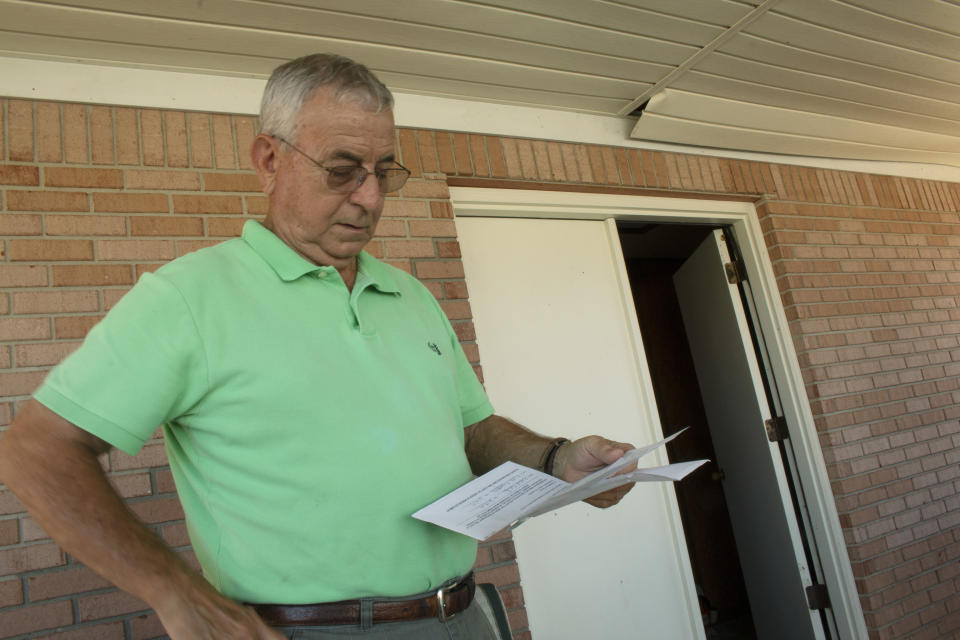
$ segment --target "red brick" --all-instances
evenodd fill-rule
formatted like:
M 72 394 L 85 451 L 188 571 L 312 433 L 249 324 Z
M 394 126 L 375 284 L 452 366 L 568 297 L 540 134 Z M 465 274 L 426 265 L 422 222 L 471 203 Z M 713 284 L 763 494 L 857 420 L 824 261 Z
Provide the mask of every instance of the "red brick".
M 185 167 L 189 165 L 187 147 L 186 118 L 184 113 L 167 111 L 164 115 L 167 165 L 173 167 Z
M 159 111 L 151 109 L 143 109 L 140 113 L 140 138 L 142 142 L 142 148 L 143 164 L 150 166 L 162 166 L 164 162 L 164 141 L 162 119 Z
M 64 104 L 63 109 L 63 123 L 65 158 L 65 162 L 83 164 L 89 162 L 89 150 L 87 134 L 87 114 L 85 105 L 75 104 Z
M 419 150 L 419 157 L 423 172 L 432 173 L 439 171 L 439 165 L 436 147 L 434 140 L 433 132 L 420 130 L 415 132 L 415 134 Z
M 32 601 L 42 600 L 110 587 L 111 583 L 89 568 L 82 566 L 75 566 L 75 568 L 69 568 L 59 571 L 32 576 L 28 579 L 29 591 Z
M 520 168 L 522 178 L 529 180 L 534 180 L 538 178 L 538 174 L 535 155 L 533 148 L 532 142 L 528 140 L 519 139 L 515 141 L 517 153 L 519 158 Z M 458 157 L 458 165 L 459 163 L 459 155 Z
M 427 203 L 423 201 L 401 200 L 390 199 L 386 201 L 383 212 L 383 217 L 392 217 L 396 218 L 403 217 L 419 217 L 426 218 L 428 215 L 428 210 Z
M 266 215 L 269 209 L 269 202 L 268 198 L 261 196 L 244 196 L 244 200 L 246 207 L 246 214 L 253 216 L 262 216 Z
M 51 265 L 52 286 L 103 286 L 133 284 L 132 270 L 129 265 L 91 265 Z M 42 269 L 38 267 L 28 267 L 35 269 Z
M 111 107 L 103 106 L 91 106 L 90 111 L 90 140 L 91 161 L 95 164 L 114 164 L 115 160 L 114 155 L 113 121 Z
M 418 177 L 422 175 L 422 171 L 415 133 L 411 129 L 402 128 L 397 130 L 399 161 L 411 172 L 411 176 Z
M 214 150 L 215 166 L 222 169 L 233 169 L 237 167 L 233 137 L 233 129 L 230 116 L 224 115 L 212 115 L 213 127 Z
M 261 188 L 257 175 L 253 173 L 203 173 L 202 178 L 205 191 L 251 192 L 260 192 Z
M 173 241 L 169 240 L 99 240 L 97 244 L 97 252 L 99 260 L 168 260 L 175 257 Z
M 46 215 L 46 234 L 56 236 L 103 236 L 126 235 L 126 221 L 124 217 L 118 216 L 102 216 L 86 214 L 66 215 L 52 215 Z
M 17 497 L 10 490 L 0 490 L 0 515 L 8 515 L 25 512 L 26 510 Z
M 149 524 L 156 524 L 164 522 L 179 521 L 184 519 L 183 511 L 178 499 L 173 497 L 154 499 L 129 504 L 131 510 L 140 519 Z
M 417 263 L 416 270 L 417 277 L 426 279 L 439 278 L 464 278 L 463 267 L 461 261 L 422 261 Z
M 207 235 L 213 237 L 240 237 L 243 227 L 247 219 L 241 218 L 214 217 L 206 220 L 207 231 Z
M 37 640 L 122 640 L 126 637 L 122 621 L 117 621 L 103 624 L 86 625 L 75 628 L 71 630 L 61 632 L 50 635 L 39 636 Z
M 447 298 L 454 299 L 464 299 L 468 298 L 467 287 L 465 281 L 458 281 L 444 282 L 444 290 Z
M 47 240 L 21 239 L 9 241 L 9 256 L 11 261 L 36 261 L 93 260 L 93 243 L 88 240 Z
M 78 609 L 80 621 L 84 622 L 123 615 L 139 611 L 146 611 L 151 608 L 141 600 L 124 592 L 116 591 L 107 593 L 78 598 Z
M 438 219 L 453 219 L 454 216 L 452 204 L 447 201 L 430 201 L 430 212 L 431 218 Z
M 439 171 L 445 174 L 451 175 L 456 173 L 456 163 L 453 149 L 451 133 L 443 131 L 436 131 L 434 134 L 436 144 L 438 167 Z
M 49 319 L 45 318 L 0 318 L 0 341 L 48 339 L 50 335 Z
M 42 292 L 16 292 L 13 296 L 13 305 L 14 313 L 20 314 L 61 313 L 95 311 L 99 310 L 99 300 L 96 291 L 44 291 Z
M 376 237 L 407 237 L 407 224 L 404 220 L 388 219 L 382 219 L 379 222 L 376 232 Z
M 174 212 L 180 214 L 221 214 L 225 213 L 238 214 L 243 213 L 242 200 L 239 196 L 196 196 L 172 195 Z
M 7 191 L 7 208 L 12 211 L 89 211 L 89 204 L 87 194 L 81 192 L 41 191 Z
M 499 586 L 513 584 L 520 582 L 520 576 L 518 568 L 515 562 L 507 565 L 495 568 L 482 570 L 477 572 L 476 576 L 477 582 L 492 583 Z
M 81 338 L 85 337 L 90 328 L 102 319 L 102 315 L 88 315 L 86 316 L 67 316 L 54 318 L 54 334 L 57 339 L 64 339 Z
M 469 134 L 468 139 L 473 165 L 475 169 L 475 174 L 479 176 L 490 176 L 489 163 L 486 154 L 486 149 L 483 136 L 475 134 Z M 545 151 L 545 143 L 542 143 Z
M 385 247 L 385 257 L 392 258 L 417 257 L 436 257 L 436 252 L 432 240 L 389 240 L 384 243 Z
M 24 600 L 20 578 L 9 578 L 0 581 L 0 608 L 8 607 L 21 604 Z
M 142 194 L 95 192 L 93 196 L 93 210 L 99 212 L 146 213 L 166 213 L 170 211 L 168 196 L 164 194 Z
M 8 100 L 7 105 L 7 117 L 8 149 L 9 159 L 15 161 L 34 161 L 33 133 L 34 129 L 33 120 L 33 102 L 25 100 Z
M 37 159 L 41 162 L 61 162 L 63 158 L 63 145 L 60 121 L 61 116 L 59 104 L 43 102 L 37 104 Z
M 465 301 L 448 302 L 442 302 L 441 306 L 447 316 L 451 321 L 455 320 L 470 319 L 472 315 L 469 303 Z
M 58 566 L 65 564 L 65 556 L 63 552 L 56 544 L 47 543 L 13 548 L 0 551 L 0 575 L 9 575 Z
M 18 519 L 7 519 L 5 520 L 0 520 L 0 546 L 7 546 L 16 544 L 19 542 Z M 0 581 L 0 588 L 2 588 L 4 583 Z
M 78 347 L 81 342 L 45 342 L 16 345 L 14 350 L 17 367 L 52 366 L 57 364 Z
M 110 456 L 111 460 L 111 469 L 115 471 L 138 469 L 161 466 L 168 466 L 168 462 L 165 454 L 163 443 L 147 443 L 136 456 L 130 456 L 118 450 L 111 450 Z
M 199 190 L 201 185 L 199 174 L 192 171 L 170 170 L 134 169 L 127 169 L 124 173 L 125 184 L 127 189 L 144 190 Z
M 198 217 L 141 216 L 134 216 L 130 217 L 131 236 L 203 236 L 203 219 Z
M 201 113 L 188 113 L 190 136 L 190 146 L 191 164 L 195 167 L 213 167 L 210 114 Z
M 236 141 L 238 152 L 239 167 L 242 169 L 251 170 L 253 169 L 252 161 L 250 155 L 250 150 L 254 139 L 257 134 L 258 124 L 258 119 L 253 117 L 243 116 L 233 116 L 234 126 L 236 134 Z
M 437 255 L 441 258 L 461 258 L 461 252 L 459 243 L 455 241 L 450 241 L 446 242 L 437 242 Z
M 123 288 L 111 289 L 105 289 L 103 292 L 103 305 L 104 311 L 110 311 L 129 290 L 128 286 Z
M 19 186 L 39 186 L 39 169 L 35 166 L 27 165 L 5 164 L 0 164 L 0 184 Z
M 31 235 L 42 235 L 42 216 L 38 214 L 12 213 L 14 214 L 0 214 L 0 237 L 20 235 L 26 236 Z
M 162 539 L 170 546 L 174 548 L 181 547 L 185 547 L 189 545 L 190 541 L 186 525 L 181 523 L 167 525 L 162 528 L 161 535 Z
M 401 192 L 404 198 L 422 198 L 449 199 L 450 195 L 448 186 L 445 181 L 427 180 L 410 179 L 404 186 Z
M 117 162 L 121 165 L 134 165 L 140 163 L 140 150 L 136 109 L 117 106 L 115 114 L 115 122 L 117 137 Z
M 69 600 L 48 604 L 31 606 L 0 612 L 0 638 L 6 638 L 30 632 L 68 625 L 73 622 L 72 604 Z
M 508 178 L 519 178 L 523 177 L 523 169 L 516 140 L 512 138 L 502 138 L 501 143 L 503 151 L 505 164 Z
M 493 177 L 505 178 L 508 175 L 503 151 L 501 146 L 499 137 L 495 136 L 487 136 L 485 139 L 487 155 L 490 163 L 490 170 Z
M 47 371 L 25 371 L 27 372 L 7 373 L 0 372 L 0 389 L 3 389 L 5 395 L 9 397 L 30 395 L 37 389 L 46 375 Z

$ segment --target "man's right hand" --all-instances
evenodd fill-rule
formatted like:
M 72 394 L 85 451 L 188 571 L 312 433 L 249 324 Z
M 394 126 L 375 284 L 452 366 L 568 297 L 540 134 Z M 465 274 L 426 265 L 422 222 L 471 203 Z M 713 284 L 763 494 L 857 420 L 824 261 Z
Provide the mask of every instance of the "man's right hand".
M 251 607 L 242 605 L 221 595 L 199 576 L 195 576 L 190 589 L 178 590 L 173 596 L 158 604 L 155 609 L 171 640 L 286 640 L 284 636 L 266 625 Z

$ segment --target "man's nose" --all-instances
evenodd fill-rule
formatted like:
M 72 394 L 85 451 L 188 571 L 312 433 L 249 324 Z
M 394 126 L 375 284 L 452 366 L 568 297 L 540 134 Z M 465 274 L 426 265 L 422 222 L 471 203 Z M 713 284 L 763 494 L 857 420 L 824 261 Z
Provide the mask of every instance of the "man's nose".
M 380 192 L 377 178 L 375 174 L 369 173 L 362 182 L 351 194 L 350 201 L 363 207 L 370 210 L 379 205 L 384 197 Z

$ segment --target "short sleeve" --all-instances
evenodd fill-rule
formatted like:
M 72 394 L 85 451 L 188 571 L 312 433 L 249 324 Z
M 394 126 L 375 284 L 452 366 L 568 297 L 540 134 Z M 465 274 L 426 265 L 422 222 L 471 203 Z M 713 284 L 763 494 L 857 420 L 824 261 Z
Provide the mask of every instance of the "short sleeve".
M 473 368 L 467 359 L 457 336 L 445 315 L 441 309 L 441 314 L 447 327 L 456 361 L 455 366 L 463 426 L 469 426 L 480 421 L 494 413 L 494 409 Z
M 180 292 L 160 275 L 147 273 L 90 332 L 82 345 L 50 373 L 34 395 L 35 399 L 64 418 L 129 454 L 135 454 L 150 437 L 157 427 L 188 412 L 208 389 L 208 374 L 202 342 L 189 307 Z

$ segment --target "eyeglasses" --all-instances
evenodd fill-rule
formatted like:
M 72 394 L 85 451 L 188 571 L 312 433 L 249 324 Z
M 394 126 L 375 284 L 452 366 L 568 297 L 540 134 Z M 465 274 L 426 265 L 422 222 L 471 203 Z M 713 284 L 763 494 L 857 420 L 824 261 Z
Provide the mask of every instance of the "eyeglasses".
M 302 155 L 315 165 L 327 173 L 326 186 L 333 191 L 340 193 L 349 193 L 359 188 L 371 173 L 376 177 L 380 194 L 387 194 L 399 190 L 404 184 L 412 172 L 395 161 L 395 167 L 383 169 L 376 169 L 372 172 L 360 165 L 348 165 L 327 167 L 318 162 L 300 149 L 279 136 L 273 136 Z

